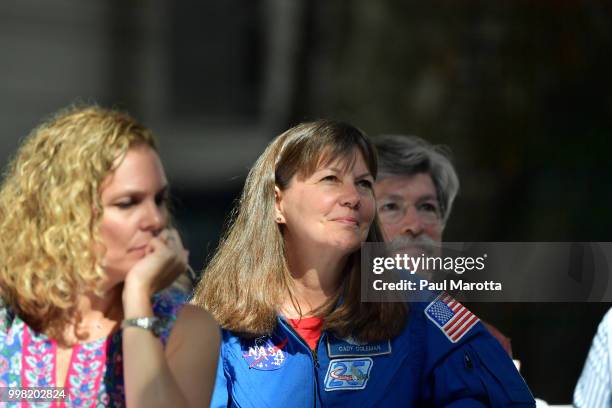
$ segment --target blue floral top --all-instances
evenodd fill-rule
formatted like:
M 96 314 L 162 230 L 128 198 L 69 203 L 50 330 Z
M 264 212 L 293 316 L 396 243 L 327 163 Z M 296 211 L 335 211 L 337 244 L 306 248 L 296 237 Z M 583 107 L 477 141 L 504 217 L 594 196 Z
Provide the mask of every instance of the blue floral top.
M 67 392 L 66 399 L 62 401 L 42 402 L 31 403 L 37 407 L 121 407 L 125 406 L 122 357 L 122 333 L 120 329 L 107 337 L 88 342 L 76 344 L 73 348 L 66 381 L 64 386 Z M 53 387 L 56 383 L 55 378 L 56 366 L 55 361 L 57 346 L 56 341 L 30 328 L 20 317 L 13 314 L 0 300 L 0 387 L 20 388 L 25 387 Z M 177 290 L 171 289 L 155 295 L 153 301 L 153 309 L 156 316 L 168 319 L 169 323 L 161 334 L 160 338 L 165 346 L 178 311 L 187 299 L 185 294 Z M 27 403 L 17 402 L 4 404 L 0 401 L 0 406 L 16 407 L 28 406 Z

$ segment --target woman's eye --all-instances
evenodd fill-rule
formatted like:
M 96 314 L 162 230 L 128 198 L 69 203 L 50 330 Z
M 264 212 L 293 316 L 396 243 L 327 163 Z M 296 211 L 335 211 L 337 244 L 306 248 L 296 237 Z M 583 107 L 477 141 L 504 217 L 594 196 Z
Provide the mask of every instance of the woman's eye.
M 121 209 L 126 209 L 131 207 L 136 203 L 132 200 L 125 200 L 127 201 L 122 201 L 115 203 L 115 206 Z
M 334 175 L 329 175 L 322 178 L 322 181 L 337 181 L 338 179 L 338 177 Z
M 169 200 L 169 198 L 167 194 L 162 194 L 164 195 L 156 196 L 155 199 L 156 205 L 162 207 L 160 206 L 165 206 L 168 204 Z
M 366 179 L 358 181 L 358 185 L 362 187 L 369 188 L 367 189 L 372 189 L 372 182 Z

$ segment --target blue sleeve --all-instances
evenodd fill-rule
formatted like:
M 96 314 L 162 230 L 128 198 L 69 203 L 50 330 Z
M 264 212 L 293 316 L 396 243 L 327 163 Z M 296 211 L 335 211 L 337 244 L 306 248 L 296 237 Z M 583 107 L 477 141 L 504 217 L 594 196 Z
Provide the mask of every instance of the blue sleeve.
M 535 402 L 526 384 L 503 349 L 495 339 L 483 331 L 451 351 L 443 360 L 438 363 L 431 373 L 432 397 L 435 406 L 444 407 L 472 407 L 476 406 L 493 407 L 535 407 Z
M 612 369 L 610 357 L 610 350 L 612 338 L 610 331 L 612 328 L 612 309 L 607 312 L 601 322 L 594 338 L 590 349 L 581 375 L 576 386 L 574 393 L 574 406 L 578 408 L 587 407 L 600 407 L 609 406 L 611 401 L 612 379 Z
M 440 327 L 436 326 L 430 319 L 425 318 L 423 323 L 426 336 L 426 352 L 424 370 L 424 399 L 430 406 L 459 408 L 468 407 L 535 407 L 535 401 L 523 379 L 516 369 L 512 361 L 496 339 L 479 322 L 474 325 L 456 342 L 451 341 Z
M 217 408 L 226 407 L 230 406 L 229 401 L 230 403 L 230 391 L 228 387 L 228 382 L 225 374 L 224 363 L 223 342 L 220 348 L 220 354 L 218 360 L 218 364 L 215 382 L 215 386 L 214 387 L 210 405 L 211 408 Z

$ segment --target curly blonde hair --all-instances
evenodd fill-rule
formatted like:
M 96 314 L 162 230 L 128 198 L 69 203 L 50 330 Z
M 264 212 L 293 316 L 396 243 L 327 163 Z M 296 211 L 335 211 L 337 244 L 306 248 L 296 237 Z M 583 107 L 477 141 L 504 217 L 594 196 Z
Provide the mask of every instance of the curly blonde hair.
M 100 185 L 133 145 L 146 145 L 157 151 L 156 143 L 150 131 L 126 113 L 93 106 L 75 106 L 61 111 L 32 131 L 20 148 L 6 171 L 0 191 L 0 298 L 17 314 L 38 330 L 61 328 L 75 307 L 77 296 L 85 291 L 96 290 L 104 278 L 104 271 L 100 265 L 101 253 L 94 248 L 104 248 L 98 232 L 103 211 L 100 199 Z

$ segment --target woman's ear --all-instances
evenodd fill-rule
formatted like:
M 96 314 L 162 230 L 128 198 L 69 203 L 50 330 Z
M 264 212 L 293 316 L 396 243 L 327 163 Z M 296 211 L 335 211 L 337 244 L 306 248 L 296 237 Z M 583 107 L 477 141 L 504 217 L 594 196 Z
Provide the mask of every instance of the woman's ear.
M 282 208 L 282 197 L 282 192 L 277 185 L 274 189 L 275 195 L 275 222 L 278 224 L 283 224 L 285 223 L 285 219 Z

